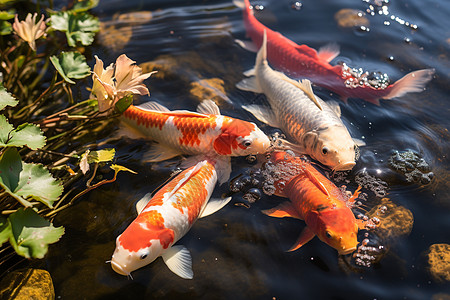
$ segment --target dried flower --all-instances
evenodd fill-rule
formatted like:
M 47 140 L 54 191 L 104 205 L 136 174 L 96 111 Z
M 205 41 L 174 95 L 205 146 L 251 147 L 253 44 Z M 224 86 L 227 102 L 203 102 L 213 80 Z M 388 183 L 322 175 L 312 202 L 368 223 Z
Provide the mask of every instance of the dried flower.
M 45 34 L 46 26 L 44 20 L 44 16 L 42 13 L 41 19 L 36 23 L 37 12 L 33 16 L 30 12 L 27 16 L 25 21 L 21 21 L 19 22 L 17 13 L 15 17 L 15 21 L 13 24 L 13 28 L 17 35 L 19 35 L 22 39 L 26 41 L 33 50 L 36 51 L 36 46 L 35 41 Z
M 110 109 L 122 98 L 131 94 L 146 95 L 150 94 L 148 89 L 143 83 L 144 80 L 151 76 L 154 72 L 142 74 L 142 68 L 136 65 L 134 60 L 129 59 L 124 53 L 117 58 L 115 65 L 113 64 L 109 65 L 106 69 L 103 69 L 103 61 L 96 56 L 95 55 L 96 63 L 93 72 L 93 82 L 92 93 L 98 99 L 99 112 L 104 112 Z

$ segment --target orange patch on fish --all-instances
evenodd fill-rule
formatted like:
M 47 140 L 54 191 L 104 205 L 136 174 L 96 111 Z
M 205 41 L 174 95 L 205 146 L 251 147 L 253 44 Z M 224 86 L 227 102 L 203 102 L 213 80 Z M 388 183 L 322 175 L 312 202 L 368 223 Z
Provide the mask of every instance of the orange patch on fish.
M 146 111 L 144 111 L 134 106 L 130 106 L 123 114 L 130 119 L 135 120 L 136 120 L 138 125 L 142 125 L 148 128 L 149 127 L 158 127 L 159 129 L 163 129 L 162 128 L 169 118 L 169 116 L 164 114 L 158 113 L 154 113 Z
M 122 235 L 119 237 L 119 241 L 123 248 L 133 252 L 139 251 L 143 245 L 143 241 L 146 241 L 145 246 L 147 247 L 151 246 L 151 240 L 159 240 L 165 250 L 174 240 L 174 233 L 172 229 L 165 228 L 164 223 L 164 219 L 160 213 L 154 210 L 152 211 L 144 212 L 139 215 L 135 221 L 134 220 L 126 230 L 134 234 Z
M 207 130 L 216 126 L 215 117 L 203 118 L 183 118 L 175 117 L 173 121 L 178 130 L 182 133 L 182 137 L 179 140 L 180 144 L 189 146 L 200 145 L 201 142 L 198 135 L 204 134 Z

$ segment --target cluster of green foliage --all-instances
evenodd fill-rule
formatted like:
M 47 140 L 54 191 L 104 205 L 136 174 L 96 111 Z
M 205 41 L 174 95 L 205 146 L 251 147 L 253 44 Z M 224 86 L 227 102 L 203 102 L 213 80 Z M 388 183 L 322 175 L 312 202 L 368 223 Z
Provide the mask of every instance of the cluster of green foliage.
M 92 96 L 81 99 L 92 73 L 86 58 L 89 47 L 93 42 L 95 34 L 99 29 L 99 20 L 88 11 L 98 4 L 98 0 L 77 1 L 59 11 L 53 10 L 53 1 L 28 1 L 0 0 L 0 190 L 0 246 L 13 248 L 17 254 L 27 258 L 42 258 L 47 252 L 48 244 L 55 243 L 64 233 L 64 227 L 53 227 L 52 220 L 56 213 L 69 206 L 78 198 L 87 192 L 103 184 L 113 182 L 119 171 L 132 171 L 117 165 L 110 165 L 114 173 L 111 179 L 98 179 L 96 173 L 99 165 L 112 163 L 115 153 L 114 149 L 88 150 L 95 145 L 96 132 L 101 132 L 118 113 L 105 114 L 98 111 L 98 101 Z M 42 12 L 48 17 L 42 21 L 46 33 L 30 41 L 20 35 L 15 24 L 34 13 L 33 25 Z M 130 104 L 130 95 L 116 104 L 122 112 Z M 86 178 L 85 188 L 74 187 L 74 183 L 79 182 Z

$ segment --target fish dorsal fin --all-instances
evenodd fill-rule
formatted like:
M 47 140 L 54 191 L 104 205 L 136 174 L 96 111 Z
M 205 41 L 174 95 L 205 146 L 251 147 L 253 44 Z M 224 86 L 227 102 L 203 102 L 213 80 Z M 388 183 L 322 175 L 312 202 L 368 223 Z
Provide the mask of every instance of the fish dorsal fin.
M 338 56 L 340 52 L 339 47 L 336 43 L 330 43 L 320 48 L 317 54 L 320 60 L 322 60 L 328 63 Z
M 167 160 L 174 157 L 181 155 L 182 153 L 173 148 L 167 146 L 163 144 L 154 143 L 150 148 L 143 156 L 142 160 L 145 162 L 157 162 Z
M 326 104 L 331 108 L 333 112 L 335 112 L 338 117 L 341 117 L 341 110 L 338 102 L 333 100 L 329 100 L 331 101 L 327 101 Z
M 220 115 L 220 110 L 216 103 L 214 101 L 210 100 L 203 100 L 197 107 L 197 112 L 201 114 L 207 114 L 216 115 Z
M 314 59 L 317 59 L 318 57 L 317 51 L 314 49 L 306 45 L 302 44 L 303 45 L 298 45 L 296 46 L 296 50 L 301 54 L 306 55 Z
M 269 125 L 273 127 L 279 128 L 281 126 L 280 125 L 276 117 L 276 116 L 270 108 L 265 106 L 259 105 L 245 105 L 241 107 L 243 108 L 254 115 L 258 120 Z
M 288 251 L 294 251 L 298 249 L 302 246 L 306 244 L 308 242 L 313 238 L 315 237 L 315 233 L 308 227 L 305 227 L 297 240 L 294 244 Z
M 366 143 L 362 140 L 356 138 L 352 138 L 352 139 L 356 145 L 360 147 L 365 146 L 366 146 Z
M 158 103 L 153 101 L 149 101 L 136 106 L 137 108 L 148 111 L 165 112 L 170 112 L 170 110 L 166 107 Z
M 192 263 L 192 259 L 189 250 L 185 247 L 181 245 L 176 245 L 178 246 L 173 246 L 167 249 L 162 255 L 162 257 L 165 263 L 171 271 L 182 278 L 187 279 L 193 279 Z
M 304 170 L 305 173 L 311 181 L 312 182 L 326 195 L 329 197 L 330 197 L 330 195 L 328 191 L 322 182 L 310 171 L 308 167 L 305 167 Z M 311 167 L 312 169 L 312 166 Z
M 285 81 L 290 83 L 302 90 L 307 96 L 309 98 L 313 101 L 320 110 L 324 110 L 323 109 L 312 89 L 311 83 L 308 79 L 304 79 L 300 81 L 296 81 L 291 79 L 282 73 L 279 73 L 281 78 Z
M 153 101 L 150 101 L 136 106 L 136 108 L 146 111 L 157 112 L 164 113 L 165 115 L 183 117 L 199 117 L 204 118 L 209 117 L 204 114 L 189 111 L 185 110 L 180 110 L 170 111 L 169 109 L 162 105 L 158 103 Z
M 142 211 L 150 201 L 152 197 L 151 198 L 151 193 L 148 193 L 142 197 L 135 205 L 137 213 L 140 214 Z
M 218 211 L 222 208 L 227 204 L 229 203 L 232 198 L 233 197 L 228 197 L 223 199 L 221 198 L 211 198 L 206 205 L 202 212 L 200 213 L 199 218 L 202 218 L 210 215 Z
M 280 218 L 289 217 L 300 219 L 302 219 L 299 214 L 298 212 L 290 201 L 285 201 L 279 205 L 274 208 L 266 210 L 264 210 L 261 212 L 269 216 L 274 217 Z

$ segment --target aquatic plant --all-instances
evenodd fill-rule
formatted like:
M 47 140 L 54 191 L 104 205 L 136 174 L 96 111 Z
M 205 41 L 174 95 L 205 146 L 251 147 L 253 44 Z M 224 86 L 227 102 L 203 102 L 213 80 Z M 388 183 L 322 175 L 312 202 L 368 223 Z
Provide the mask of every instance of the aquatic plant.
M 48 7 L 42 7 L 46 1 L 28 1 L 26 5 L 18 1 L 2 1 L 0 5 L 0 47 L 0 209 L 0 240 L 1 252 L 14 250 L 18 254 L 26 258 L 42 258 L 46 254 L 48 245 L 57 242 L 64 233 L 64 227 L 55 227 L 52 222 L 58 212 L 70 206 L 74 201 L 93 189 L 116 180 L 119 171 L 134 172 L 125 167 L 111 163 L 115 156 L 115 149 L 98 149 L 97 139 L 103 138 L 111 119 L 115 118 L 131 104 L 134 94 L 150 94 L 143 83 L 152 73 L 143 74 L 140 68 L 124 54 L 118 58 L 114 69 L 113 64 L 103 71 L 103 62 L 97 57 L 93 73 L 87 62 L 89 46 L 93 43 L 95 34 L 99 29 L 99 20 L 87 11 L 97 5 L 99 1 L 77 1 L 59 11 L 53 10 L 53 1 L 48 1 Z M 108 180 L 97 174 L 97 170 L 104 165 L 110 165 L 114 175 Z M 93 74 L 93 84 L 90 95 L 87 87 L 90 74 Z M 7 260 L 15 255 L 8 255 L 0 260 L 0 266 Z M 37 14 L 43 11 L 49 12 L 48 16 Z M 25 7 L 30 11 L 20 11 Z

